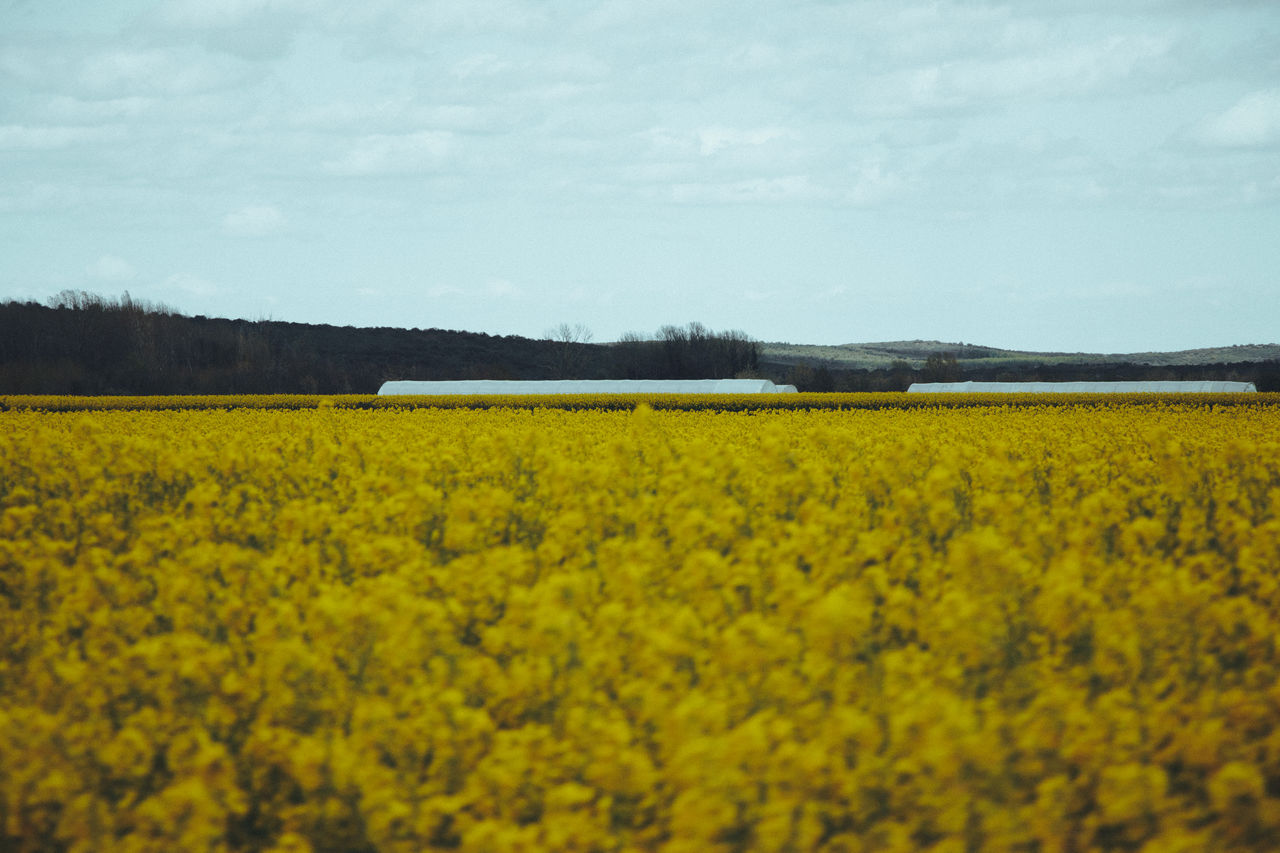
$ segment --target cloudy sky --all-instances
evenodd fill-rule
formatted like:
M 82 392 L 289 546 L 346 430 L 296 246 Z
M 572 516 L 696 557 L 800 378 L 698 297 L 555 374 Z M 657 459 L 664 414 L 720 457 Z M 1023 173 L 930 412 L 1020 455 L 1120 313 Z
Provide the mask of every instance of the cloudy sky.
M 598 342 L 692 320 L 770 340 L 815 344 L 927 338 L 1038 350 L 1125 352 L 1280 341 L 1280 4 L 1270 0 L 1030 0 L 1004 3 L 897 0 L 360 0 L 0 0 L 0 297 L 43 300 L 66 288 L 156 300 L 189 314 L 375 326 L 432 327 L 539 336 L 561 323 L 585 323 Z

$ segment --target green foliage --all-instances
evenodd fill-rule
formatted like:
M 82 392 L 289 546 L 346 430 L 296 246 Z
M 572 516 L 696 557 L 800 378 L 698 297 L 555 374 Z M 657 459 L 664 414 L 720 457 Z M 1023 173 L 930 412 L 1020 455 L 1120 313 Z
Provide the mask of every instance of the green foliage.
M 614 377 L 628 379 L 725 379 L 754 374 L 759 368 L 760 345 L 741 331 L 715 332 L 699 323 L 693 322 L 684 327 L 665 325 L 653 339 L 647 339 L 635 333 L 628 333 L 617 343 L 611 346 Z
M 956 355 L 952 353 L 938 353 L 930 354 L 926 360 L 921 379 L 925 382 L 947 382 L 958 381 L 961 377 L 961 372 Z

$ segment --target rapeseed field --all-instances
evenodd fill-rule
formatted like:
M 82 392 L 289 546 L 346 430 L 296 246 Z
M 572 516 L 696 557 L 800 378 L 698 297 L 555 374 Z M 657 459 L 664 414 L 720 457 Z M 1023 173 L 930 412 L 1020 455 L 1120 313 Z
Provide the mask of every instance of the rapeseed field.
M 818 407 L 591 405 L 527 407 L 373 403 L 369 398 L 73 403 L 7 398 L 0 407 L 0 849 L 18 851 L 538 851 L 1187 851 L 1276 849 L 1280 816 L 1280 404 L 1260 394 L 1257 402 L 1139 398 L 1006 405 L 997 400 Z

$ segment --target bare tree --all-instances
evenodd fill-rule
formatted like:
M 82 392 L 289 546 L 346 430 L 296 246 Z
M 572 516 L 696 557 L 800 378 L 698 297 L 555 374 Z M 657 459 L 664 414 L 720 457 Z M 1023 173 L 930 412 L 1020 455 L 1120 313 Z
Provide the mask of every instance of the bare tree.
M 594 337 L 590 329 L 583 323 L 570 324 L 565 321 L 547 333 L 546 338 L 559 344 L 557 370 L 559 378 L 566 379 L 581 378 L 580 374 L 585 364 L 589 345 Z

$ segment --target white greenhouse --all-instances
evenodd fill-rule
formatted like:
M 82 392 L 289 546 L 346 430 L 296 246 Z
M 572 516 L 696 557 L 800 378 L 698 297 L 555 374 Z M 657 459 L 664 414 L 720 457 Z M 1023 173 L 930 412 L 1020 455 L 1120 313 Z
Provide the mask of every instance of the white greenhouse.
M 401 380 L 385 382 L 378 391 L 378 395 L 556 395 L 579 394 L 749 394 L 796 393 L 795 385 L 777 385 L 769 380 L 747 379 L 724 379 L 720 380 L 567 380 L 533 381 L 477 380 L 442 381 L 423 381 Z
M 1222 381 L 1136 381 L 1092 382 L 1088 381 L 1068 382 L 998 382 L 965 381 L 940 383 L 914 383 L 908 389 L 908 393 L 1245 393 L 1257 392 L 1254 383 Z

